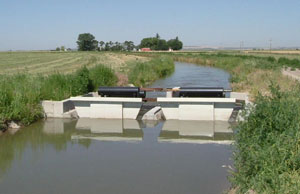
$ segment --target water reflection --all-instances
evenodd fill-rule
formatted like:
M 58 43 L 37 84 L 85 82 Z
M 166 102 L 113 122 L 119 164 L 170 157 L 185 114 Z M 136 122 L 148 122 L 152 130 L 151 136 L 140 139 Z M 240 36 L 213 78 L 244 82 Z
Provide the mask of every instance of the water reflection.
M 205 143 L 232 144 L 232 131 L 228 122 L 216 121 L 185 121 L 173 120 L 165 121 L 158 141 L 164 142 L 183 143 L 197 143 L 201 144 Z
M 160 193 L 206 193 L 220 193 L 229 186 L 226 176 L 228 175 L 227 170 L 221 166 L 232 164 L 229 160 L 231 153 L 230 147 L 216 144 L 198 144 L 207 141 L 216 142 L 227 139 L 226 135 L 231 133 L 226 123 L 173 121 L 159 122 L 138 122 L 134 120 L 117 120 L 83 119 L 76 120 L 62 119 L 46 119 L 21 130 L 14 135 L 6 134 L 0 137 L 0 186 L 3 193 L 94 193 L 106 187 L 105 193 L 152 193 L 156 191 Z M 117 181 L 119 187 L 114 187 Z M 219 139 L 220 134 L 225 136 Z M 216 181 L 219 187 L 214 186 Z
M 209 143 L 222 144 L 231 144 L 232 132 L 229 128 L 229 124 L 225 122 L 191 121 L 167 121 L 161 122 L 153 121 L 141 122 L 134 120 L 81 119 L 77 120 L 65 119 L 46 119 L 48 120 L 38 122 L 28 127 L 21 130 L 14 135 L 7 133 L 0 137 L 0 174 L 4 173 L 11 166 L 11 162 L 17 157 L 21 156 L 27 146 L 30 146 L 32 150 L 41 151 L 47 146 L 51 146 L 57 151 L 61 151 L 66 150 L 68 142 L 72 144 L 77 144 L 88 149 L 94 141 L 129 142 L 151 143 L 155 142 L 162 143 L 182 143 L 205 144 Z
M 154 128 L 159 122 L 146 122 L 134 120 L 103 119 L 94 119 L 83 118 L 76 120 L 52 119 L 45 121 L 43 128 L 44 134 L 63 134 L 65 131 L 71 134 L 71 140 L 88 139 L 106 141 L 124 141 L 131 142 L 142 141 L 148 135 L 143 133 L 143 129 L 148 128 Z M 232 142 L 232 131 L 228 122 L 216 121 L 191 121 L 169 120 L 161 123 L 161 130 L 158 136 L 153 138 L 157 138 L 158 142 L 190 143 L 221 143 L 228 144 Z
M 126 142 L 134 141 L 132 142 L 138 141 L 142 141 L 143 136 L 143 132 L 141 129 L 140 123 L 138 121 L 134 120 L 126 120 L 110 119 L 112 120 L 104 119 L 85 119 L 83 118 L 78 120 L 75 128 L 79 131 L 88 131 L 89 133 L 77 135 L 72 135 L 71 139 L 89 139 L 105 141 L 128 141 Z

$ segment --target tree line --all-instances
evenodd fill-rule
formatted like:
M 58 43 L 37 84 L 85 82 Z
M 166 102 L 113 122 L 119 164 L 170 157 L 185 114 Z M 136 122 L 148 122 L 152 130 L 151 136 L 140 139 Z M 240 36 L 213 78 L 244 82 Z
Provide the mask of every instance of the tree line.
M 89 33 L 82 33 L 84 34 L 79 34 L 77 42 L 79 52 L 80 51 L 130 51 L 137 50 L 141 48 L 149 48 L 152 50 L 167 50 L 169 49 L 178 50 L 182 49 L 183 44 L 179 39 L 177 36 L 175 39 L 171 39 L 167 41 L 163 39 L 159 38 L 161 37 L 157 33 L 155 37 L 145 38 L 141 41 L 140 45 L 134 45 L 134 41 L 126 41 L 122 43 L 118 42 L 113 42 L 111 41 L 107 42 L 101 41 L 97 41 L 93 35 Z
M 155 37 L 151 37 L 142 39 L 140 46 L 140 48 L 149 48 L 152 50 L 166 50 L 170 49 L 175 50 L 181 50 L 183 46 L 183 44 L 179 39 L 177 36 L 175 39 L 171 39 L 167 41 L 165 39 L 161 39 L 159 35 L 157 33 Z

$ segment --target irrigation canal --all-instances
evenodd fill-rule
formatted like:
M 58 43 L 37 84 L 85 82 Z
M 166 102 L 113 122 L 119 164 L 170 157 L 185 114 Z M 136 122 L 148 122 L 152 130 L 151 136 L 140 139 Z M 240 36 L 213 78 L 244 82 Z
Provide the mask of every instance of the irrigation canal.
M 220 193 L 229 188 L 228 175 L 228 169 L 223 167 L 233 163 L 230 159 L 232 152 L 230 145 L 232 135 L 227 122 L 180 121 L 148 122 L 141 122 L 129 120 L 116 120 L 86 119 L 73 120 L 63 119 L 49 119 L 44 121 L 40 121 L 14 134 L 6 133 L 0 137 L 0 193 L 8 194 L 13 193 L 73 193 L 167 193 L 202 193 L 211 194 Z M 183 63 L 176 63 L 175 72 L 169 77 L 155 82 L 151 87 L 200 86 L 219 86 L 229 90 L 229 74 L 219 69 L 204 67 Z

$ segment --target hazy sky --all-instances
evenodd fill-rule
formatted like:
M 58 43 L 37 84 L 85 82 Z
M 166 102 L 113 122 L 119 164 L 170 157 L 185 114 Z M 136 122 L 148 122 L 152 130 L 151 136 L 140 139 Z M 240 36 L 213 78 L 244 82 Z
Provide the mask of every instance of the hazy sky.
M 239 46 L 240 41 L 244 41 L 244 46 L 250 46 L 267 47 L 271 38 L 274 46 L 300 46 L 300 0 L 294 0 L 179 0 L 111 0 L 107 1 L 93 0 L 0 0 L 0 50 L 19 50 L 52 49 L 62 45 L 72 48 L 76 48 L 76 42 L 78 34 L 86 32 L 92 33 L 98 41 L 117 41 L 132 40 L 138 44 L 143 37 L 153 36 L 158 32 L 162 38 L 169 39 L 178 35 L 185 45 L 214 46 Z

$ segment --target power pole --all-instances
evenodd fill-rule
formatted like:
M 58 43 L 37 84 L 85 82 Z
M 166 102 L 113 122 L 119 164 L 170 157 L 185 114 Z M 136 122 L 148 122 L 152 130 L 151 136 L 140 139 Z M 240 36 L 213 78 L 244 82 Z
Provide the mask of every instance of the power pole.
M 270 44 L 270 53 L 272 50 L 272 38 L 269 40 Z
M 240 52 L 242 52 L 242 49 L 244 45 L 244 42 L 242 41 L 240 41 Z

